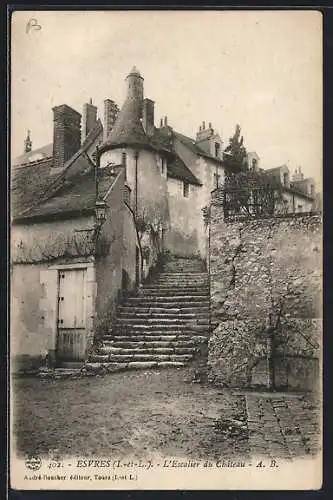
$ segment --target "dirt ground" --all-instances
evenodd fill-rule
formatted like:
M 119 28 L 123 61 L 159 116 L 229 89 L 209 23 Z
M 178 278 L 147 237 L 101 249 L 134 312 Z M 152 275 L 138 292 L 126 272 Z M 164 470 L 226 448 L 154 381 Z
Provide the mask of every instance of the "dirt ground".
M 33 453 L 44 457 L 51 452 L 63 457 L 70 456 L 115 456 L 119 457 L 132 456 L 144 458 L 155 454 L 196 459 L 246 458 L 250 452 L 249 429 L 247 423 L 246 394 L 189 382 L 192 374 L 183 369 L 158 371 L 138 371 L 118 373 L 101 377 L 60 380 L 44 380 L 36 378 L 21 378 L 13 381 L 13 431 L 19 456 Z

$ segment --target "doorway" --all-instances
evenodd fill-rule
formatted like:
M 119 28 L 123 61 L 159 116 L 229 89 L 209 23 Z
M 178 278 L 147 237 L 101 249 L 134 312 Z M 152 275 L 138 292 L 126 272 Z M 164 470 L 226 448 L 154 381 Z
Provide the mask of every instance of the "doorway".
M 68 362 L 78 362 L 85 360 L 86 337 L 85 291 L 86 269 L 58 270 L 58 304 L 57 327 L 57 335 L 56 358 L 58 366 Z

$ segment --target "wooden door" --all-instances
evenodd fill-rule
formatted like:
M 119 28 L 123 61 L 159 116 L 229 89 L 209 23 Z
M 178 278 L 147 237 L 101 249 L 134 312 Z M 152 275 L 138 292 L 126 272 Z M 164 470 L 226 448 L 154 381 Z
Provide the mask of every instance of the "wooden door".
M 57 350 L 57 359 L 58 363 L 65 361 L 83 361 L 85 357 L 86 337 L 85 300 L 85 281 L 86 269 L 72 269 L 68 270 L 59 271 L 58 304 L 58 327 Z

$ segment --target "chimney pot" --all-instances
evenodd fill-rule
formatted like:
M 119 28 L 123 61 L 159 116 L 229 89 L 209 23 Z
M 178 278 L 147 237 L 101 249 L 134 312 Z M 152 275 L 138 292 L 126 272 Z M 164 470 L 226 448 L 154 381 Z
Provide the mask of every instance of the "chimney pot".
M 52 108 L 54 117 L 53 142 L 53 167 L 64 167 L 65 163 L 79 150 L 81 142 L 81 114 L 69 106 L 64 104 Z
M 203 130 L 205 130 L 205 121 L 203 121 L 202 127 L 203 125 Z
M 115 102 L 113 100 L 109 99 L 105 99 L 104 102 L 104 121 L 103 125 L 104 129 L 104 140 L 108 140 L 107 139 L 112 129 L 117 118 L 119 112 L 119 108 Z
M 149 135 L 153 135 L 155 130 L 154 123 L 154 101 L 151 100 L 147 98 L 145 100 L 144 98 L 143 109 L 143 126 L 146 134 Z
M 81 143 L 83 143 L 90 131 L 96 126 L 97 120 L 97 107 L 92 104 L 92 98 L 90 98 L 89 103 L 84 104 L 83 108 L 82 121 L 82 126 Z
M 160 127 L 163 127 L 163 120 L 161 117 L 160 122 Z
M 164 121 L 164 125 L 167 126 L 167 116 L 165 116 Z

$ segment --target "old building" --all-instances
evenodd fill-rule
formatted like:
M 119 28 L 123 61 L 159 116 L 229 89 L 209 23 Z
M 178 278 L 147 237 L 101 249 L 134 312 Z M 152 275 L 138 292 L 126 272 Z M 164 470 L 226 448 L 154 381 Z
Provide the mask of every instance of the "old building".
M 312 212 L 315 208 L 315 182 L 313 178 L 304 179 L 300 166 L 291 179 L 290 171 L 287 165 L 283 165 L 281 166 L 265 170 L 268 174 L 278 181 L 281 187 L 283 195 L 283 202 L 286 208 L 287 213 Z
M 135 291 L 149 276 L 164 252 L 180 257 L 195 257 L 205 262 L 207 255 L 208 233 L 203 214 L 211 199 L 211 192 L 224 184 L 223 141 L 211 123 L 202 122 L 194 139 L 177 132 L 164 117 L 156 127 L 154 101 L 144 96 L 144 79 L 135 66 L 126 78 L 127 94 L 121 110 L 111 98 L 104 101 L 103 124 L 97 115 L 99 110 L 91 101 L 83 105 L 83 115 L 65 104 L 53 108 L 54 131 L 52 143 L 34 151 L 30 131 L 24 143 L 24 153 L 12 162 L 12 246 L 11 250 L 12 294 L 12 352 L 17 368 L 38 365 L 45 356 L 57 365 L 82 361 L 87 358 L 94 334 L 100 328 L 107 327 L 121 298 Z M 313 193 L 303 178 L 297 178 L 291 185 L 284 166 L 270 171 L 270 175 L 280 177 L 291 209 L 309 211 Z M 259 156 L 255 153 L 249 153 L 252 168 L 259 169 Z

